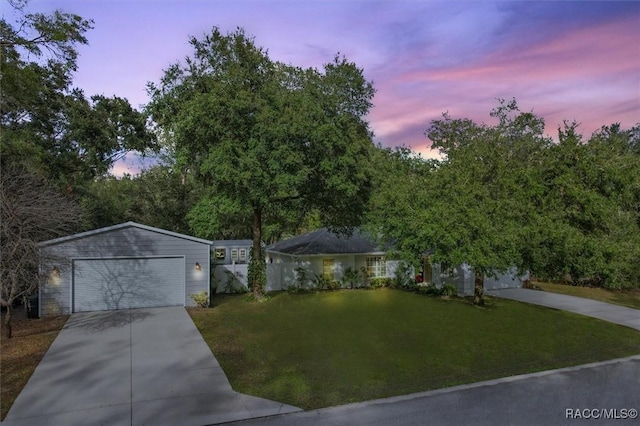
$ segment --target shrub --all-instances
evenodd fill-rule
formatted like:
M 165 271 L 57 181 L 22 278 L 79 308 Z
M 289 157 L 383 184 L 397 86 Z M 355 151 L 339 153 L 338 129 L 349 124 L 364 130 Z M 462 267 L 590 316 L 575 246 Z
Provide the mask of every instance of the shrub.
M 295 285 L 297 290 L 303 290 L 307 288 L 309 280 L 309 271 L 306 269 L 302 267 L 298 267 L 294 269 L 296 274 Z
M 341 288 L 341 283 L 337 281 L 333 280 L 327 280 L 327 282 L 326 286 L 327 290 L 337 290 Z
M 360 281 L 360 271 L 351 267 L 347 267 L 344 271 L 342 280 L 344 286 L 352 289 L 358 286 L 358 282 Z
M 208 307 L 209 301 L 208 296 L 208 292 L 206 291 L 202 291 L 202 292 L 195 294 L 191 294 L 190 296 L 194 302 L 199 307 L 204 308 Z
M 370 283 L 370 287 L 373 288 L 385 288 L 383 287 L 394 288 L 395 286 L 395 281 L 393 278 L 387 277 L 381 277 L 377 278 L 371 278 Z
M 363 288 L 369 287 L 370 283 L 370 277 L 368 271 L 366 267 L 362 267 L 360 268 L 362 284 L 361 287 L 365 287 Z
M 317 290 L 322 290 L 328 287 L 328 285 L 330 281 L 327 277 L 322 274 L 318 274 L 314 272 L 314 276 L 315 286 Z
M 453 296 L 457 295 L 457 289 L 454 285 L 450 284 L 445 284 L 439 289 L 440 295 L 441 296 Z
M 413 274 L 413 268 L 407 263 L 403 261 L 399 261 L 394 272 L 395 285 L 400 288 L 413 288 L 415 285 L 415 278 Z

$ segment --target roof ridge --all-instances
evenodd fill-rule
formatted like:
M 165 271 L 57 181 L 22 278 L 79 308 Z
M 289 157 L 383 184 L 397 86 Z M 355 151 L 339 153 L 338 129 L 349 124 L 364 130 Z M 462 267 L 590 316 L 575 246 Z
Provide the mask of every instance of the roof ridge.
M 317 230 L 311 232 L 313 233 L 318 231 L 318 235 L 307 243 L 304 247 L 306 249 L 307 249 L 320 238 L 320 236 L 328 232 L 328 228 L 324 227 Z

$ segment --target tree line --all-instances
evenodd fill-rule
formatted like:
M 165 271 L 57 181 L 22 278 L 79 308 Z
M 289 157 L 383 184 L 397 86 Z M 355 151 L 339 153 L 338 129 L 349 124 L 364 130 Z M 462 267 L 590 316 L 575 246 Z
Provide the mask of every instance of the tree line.
M 9 0 L 18 21 L 0 20 L 2 95 L 0 99 L 1 122 L 2 220 L 2 305 L 7 307 L 37 289 L 37 241 L 130 220 L 210 239 L 249 238 L 253 240 L 250 284 L 256 297 L 262 297 L 265 281 L 262 244 L 326 225 L 343 233 L 360 225 L 397 242 L 397 254 L 415 264 L 428 249 L 434 261 L 451 264 L 469 263 L 478 274 L 500 271 L 515 265 L 541 277 L 618 288 L 640 286 L 640 129 L 623 129 L 617 124 L 605 126 L 585 140 L 579 133 L 577 123 L 564 123 L 555 141 L 544 134 L 544 120 L 531 112 L 520 112 L 515 101 L 500 101 L 492 113 L 493 125 L 445 116 L 431 122 L 425 134 L 442 154 L 442 160 L 424 160 L 404 146 L 391 149 L 376 145 L 366 117 L 373 105 L 374 87 L 357 65 L 339 54 L 321 68 L 304 68 L 275 61 L 241 29 L 225 34 L 215 27 L 201 37 L 190 37 L 191 55 L 165 69 L 159 82 L 149 82 L 147 88 L 151 101 L 141 112 L 132 107 L 126 98 L 87 94 L 71 85 L 77 65 L 77 46 L 88 43 L 85 35 L 94 22 L 59 10 L 51 14 L 27 13 L 25 0 Z M 156 159 L 154 165 L 133 176 L 116 178 L 107 173 L 115 162 L 131 151 Z M 482 302 L 482 287 L 477 286 L 476 303 Z
M 483 303 L 482 276 L 508 271 L 513 265 L 542 279 L 562 281 L 577 285 L 591 285 L 614 289 L 640 287 L 640 125 L 625 130 L 618 124 L 603 126 L 586 140 L 578 132 L 578 123 L 566 122 L 558 131 L 557 141 L 544 134 L 545 121 L 531 112 L 521 112 L 515 100 L 499 100 L 498 105 L 490 114 L 496 123 L 491 125 L 466 119 L 454 119 L 445 113 L 441 119 L 433 120 L 426 134 L 442 155 L 442 160 L 423 160 L 406 148 L 383 150 L 379 155 L 378 177 L 367 218 L 369 226 L 380 234 L 396 241 L 401 256 L 417 265 L 422 254 L 428 250 L 433 261 L 450 265 L 466 263 L 473 267 L 476 275 L 475 303 Z

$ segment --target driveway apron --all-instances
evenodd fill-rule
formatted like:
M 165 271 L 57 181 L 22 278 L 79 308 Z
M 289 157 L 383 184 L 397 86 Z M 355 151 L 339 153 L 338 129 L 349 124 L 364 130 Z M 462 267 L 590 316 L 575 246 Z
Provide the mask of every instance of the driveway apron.
M 168 307 L 73 314 L 50 348 L 10 410 L 3 425 L 190 425 L 205 425 L 296 411 L 301 409 L 276 402 L 234 392 L 223 371 L 183 307 Z
M 536 290 L 513 288 L 515 289 L 505 289 L 486 291 L 490 295 L 548 307 L 589 316 L 610 322 L 626 326 L 640 331 L 640 310 L 579 297 Z

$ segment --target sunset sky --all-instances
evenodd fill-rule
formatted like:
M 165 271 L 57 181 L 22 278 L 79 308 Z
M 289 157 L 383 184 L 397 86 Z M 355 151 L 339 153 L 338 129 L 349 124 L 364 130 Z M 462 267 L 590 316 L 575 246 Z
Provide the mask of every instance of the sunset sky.
M 522 110 L 531 111 L 545 118 L 549 135 L 555 136 L 564 119 L 581 123 L 580 130 L 586 137 L 603 125 L 618 122 L 627 129 L 640 121 L 640 2 L 636 1 L 377 1 L 337 0 L 315 1 L 180 1 L 174 0 L 104 1 L 47 1 L 31 0 L 29 11 L 50 12 L 57 8 L 95 20 L 95 28 L 88 33 L 89 45 L 81 47 L 75 85 L 92 94 L 126 97 L 137 108 L 149 101 L 144 87 L 148 81 L 157 82 L 166 67 L 192 53 L 187 41 L 189 35 L 201 36 L 216 25 L 225 33 L 241 26 L 276 60 L 300 66 L 320 67 L 339 52 L 362 68 L 377 90 L 369 120 L 377 143 L 387 146 L 407 145 L 427 156 L 432 156 L 424 133 L 431 121 L 447 110 L 453 118 L 466 117 L 492 124 L 489 112 L 497 104 L 496 98 L 517 99 Z M 126 165 L 120 164 L 115 172 L 120 173 Z

